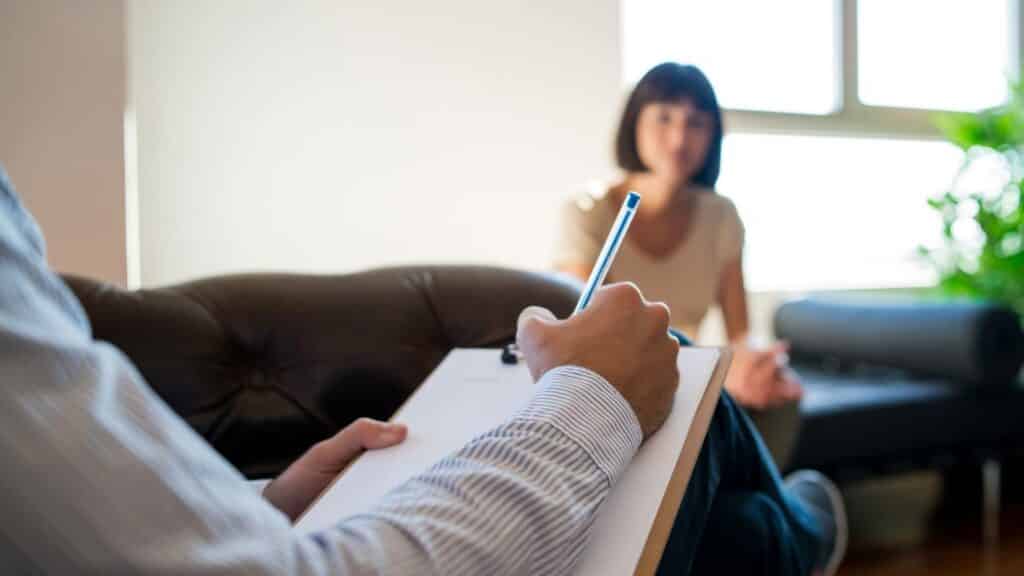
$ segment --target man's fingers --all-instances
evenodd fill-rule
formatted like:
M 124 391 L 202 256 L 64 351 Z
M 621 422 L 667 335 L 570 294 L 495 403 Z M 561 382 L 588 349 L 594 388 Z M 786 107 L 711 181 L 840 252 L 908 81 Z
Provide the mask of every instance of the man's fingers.
M 316 468 L 325 471 L 339 471 L 353 459 L 366 449 L 377 449 L 394 445 L 403 441 L 408 431 L 404 424 L 389 423 L 366 418 L 360 418 L 330 438 L 319 443 L 311 449 Z
M 407 435 L 407 428 L 404 424 L 394 423 L 389 423 L 377 428 L 371 433 L 363 438 L 363 447 L 370 450 L 384 448 L 395 445 L 403 441 Z
M 543 323 L 556 321 L 557 319 L 551 311 L 545 308 L 538 306 L 527 306 L 520 314 L 517 321 L 517 341 L 520 340 L 521 336 L 531 322 L 536 321 Z
M 671 324 L 671 313 L 667 304 L 660 302 L 652 302 L 648 303 L 648 308 L 654 320 L 657 334 L 668 334 L 668 330 Z

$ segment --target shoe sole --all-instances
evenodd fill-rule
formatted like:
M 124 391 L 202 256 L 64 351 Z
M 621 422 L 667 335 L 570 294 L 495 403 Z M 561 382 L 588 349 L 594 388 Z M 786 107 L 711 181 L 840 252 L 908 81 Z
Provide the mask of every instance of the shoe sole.
M 824 576 L 835 576 L 844 557 L 848 544 L 848 528 L 846 512 L 842 497 L 838 487 L 828 478 L 815 470 L 801 470 L 787 477 L 787 481 L 795 482 L 807 477 L 812 482 L 819 484 L 824 488 L 832 507 L 832 512 L 836 525 L 835 546 L 826 564 L 824 571 Z

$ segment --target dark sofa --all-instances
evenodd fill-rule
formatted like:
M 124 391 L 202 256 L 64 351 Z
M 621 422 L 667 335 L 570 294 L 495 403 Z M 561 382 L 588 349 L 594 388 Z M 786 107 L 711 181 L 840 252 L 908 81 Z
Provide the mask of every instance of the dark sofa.
M 528 304 L 542 305 L 563 316 L 572 311 L 579 289 L 575 283 L 552 276 L 496 268 L 438 266 L 390 268 L 336 276 L 273 274 L 223 276 L 158 289 L 129 291 L 76 276 L 64 278 L 86 309 L 96 339 L 108 341 L 125 352 L 158 394 L 234 465 L 250 478 L 274 476 L 308 447 L 363 415 L 386 420 L 453 347 L 497 347 L 513 339 L 517 315 Z
M 387 418 L 453 347 L 497 347 L 513 339 L 517 313 L 528 304 L 542 305 L 565 317 L 573 308 L 580 285 L 559 276 L 485 267 L 421 266 L 392 268 L 335 276 L 264 274 L 225 276 L 151 290 L 127 291 L 75 276 L 65 278 L 85 307 L 96 337 L 122 348 L 161 397 L 249 478 L 275 475 L 306 448 L 360 416 Z M 881 369 L 830 370 L 813 363 L 794 364 L 810 391 L 801 408 L 801 433 L 789 467 L 817 468 L 839 479 L 1004 457 L 1024 445 L 1024 392 L 1011 381 L 997 386 L 966 387 L 938 378 L 921 378 Z

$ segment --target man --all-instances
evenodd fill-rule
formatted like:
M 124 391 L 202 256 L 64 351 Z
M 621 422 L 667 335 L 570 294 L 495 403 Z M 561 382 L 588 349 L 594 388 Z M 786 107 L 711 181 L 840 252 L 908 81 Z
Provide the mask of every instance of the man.
M 291 529 L 290 522 L 358 450 L 394 444 L 405 436 L 402 427 L 362 420 L 311 449 L 265 489 L 265 499 L 163 403 L 119 350 L 91 338 L 88 319 L 70 291 L 46 266 L 41 232 L 17 199 L 0 168 L 0 454 L 6 470 L 0 477 L 0 565 L 16 573 L 93 574 L 562 574 L 572 570 L 599 507 L 641 443 L 666 420 L 678 380 L 675 343 L 667 336 L 669 313 L 664 305 L 645 302 L 634 286 L 617 285 L 601 289 L 588 310 L 564 322 L 543 311 L 528 311 L 521 317 L 517 338 L 539 387 L 532 402 L 509 422 L 478 438 L 388 495 L 368 514 L 340 520 L 336 528 L 306 538 Z M 718 408 L 670 540 L 662 572 L 719 568 L 722 550 L 737 549 L 729 541 L 740 534 L 744 559 L 765 572 L 809 573 L 812 569 L 832 569 L 835 503 L 815 476 L 784 489 L 745 417 L 725 398 Z

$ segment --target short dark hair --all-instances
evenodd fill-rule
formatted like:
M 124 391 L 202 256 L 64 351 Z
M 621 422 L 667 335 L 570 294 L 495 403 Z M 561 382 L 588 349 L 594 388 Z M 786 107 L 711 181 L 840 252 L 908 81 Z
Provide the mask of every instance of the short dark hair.
M 673 62 L 665 62 L 654 67 L 641 78 L 630 94 L 620 120 L 615 140 L 615 153 L 618 166 L 628 172 L 645 172 L 649 170 L 643 163 L 639 156 L 636 139 L 636 126 L 641 110 L 650 103 L 688 100 L 698 109 L 710 114 L 713 119 L 713 131 L 712 140 L 702 167 L 693 178 L 694 183 L 713 188 L 719 175 L 723 134 L 723 124 L 721 111 L 713 89 L 708 79 L 700 69 L 692 65 L 684 65 Z

